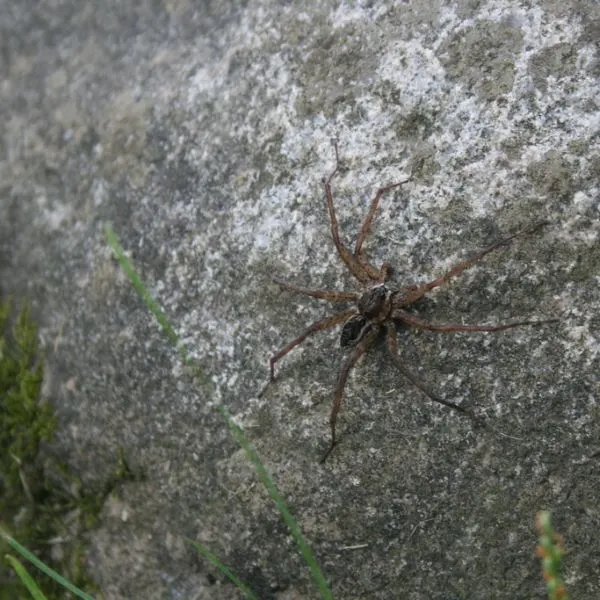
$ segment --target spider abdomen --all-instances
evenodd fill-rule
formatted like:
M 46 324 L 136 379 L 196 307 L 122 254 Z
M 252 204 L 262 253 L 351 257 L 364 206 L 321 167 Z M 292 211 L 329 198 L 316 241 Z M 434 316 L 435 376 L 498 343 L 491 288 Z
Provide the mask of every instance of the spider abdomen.
M 352 316 L 345 322 L 341 332 L 340 341 L 340 346 L 342 347 L 355 346 L 363 336 L 368 326 L 368 319 L 364 316 L 360 314 L 357 314 Z

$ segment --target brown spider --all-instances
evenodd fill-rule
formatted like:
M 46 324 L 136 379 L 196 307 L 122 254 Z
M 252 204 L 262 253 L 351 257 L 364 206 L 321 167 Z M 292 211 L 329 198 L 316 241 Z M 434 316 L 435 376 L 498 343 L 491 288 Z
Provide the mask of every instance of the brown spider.
M 381 334 L 385 335 L 388 351 L 401 373 L 414 385 L 432 400 L 455 410 L 466 413 L 464 408 L 435 394 L 405 367 L 398 353 L 397 338 L 397 327 L 401 325 L 441 332 L 497 332 L 525 325 L 537 325 L 554 322 L 559 319 L 535 321 L 529 320 L 497 325 L 467 325 L 455 323 L 430 323 L 405 310 L 425 296 L 428 292 L 441 285 L 482 259 L 485 255 L 508 244 L 517 237 L 537 230 L 546 223 L 538 222 L 496 242 L 456 265 L 443 275 L 425 284 L 408 286 L 397 290 L 388 288 L 386 284 L 392 273 L 392 266 L 386 262 L 378 269 L 367 262 L 363 252 L 363 246 L 381 197 L 386 193 L 410 181 L 412 176 L 402 181 L 380 188 L 373 199 L 358 235 L 353 253 L 340 240 L 331 187 L 331 181 L 338 172 L 340 163 L 337 144 L 335 144 L 336 167 L 329 177 L 323 179 L 326 201 L 334 244 L 341 259 L 363 287 L 362 293 L 315 290 L 297 286 L 274 276 L 273 281 L 282 287 L 298 293 L 333 302 L 354 302 L 354 306 L 312 324 L 299 336 L 270 358 L 270 383 L 275 379 L 274 367 L 277 362 L 312 334 L 344 323 L 341 334 L 340 346 L 352 348 L 343 362 L 338 375 L 330 418 L 331 444 L 320 462 L 324 462 L 336 444 L 336 424 L 341 405 L 344 389 L 349 373 L 361 356 L 372 347 Z

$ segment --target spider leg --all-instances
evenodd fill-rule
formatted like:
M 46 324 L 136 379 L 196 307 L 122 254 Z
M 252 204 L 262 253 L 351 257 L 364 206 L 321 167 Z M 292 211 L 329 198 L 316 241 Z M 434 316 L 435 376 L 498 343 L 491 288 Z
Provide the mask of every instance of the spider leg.
M 505 238 L 500 239 L 493 244 L 477 252 L 464 261 L 457 264 L 446 273 L 440 277 L 435 279 L 428 283 L 422 285 L 416 286 L 414 290 L 408 294 L 403 296 L 402 306 L 407 306 L 412 303 L 421 298 L 428 292 L 435 288 L 444 284 L 452 278 L 473 265 L 482 259 L 486 255 L 497 249 L 508 246 L 516 237 L 535 232 L 548 223 L 541 221 L 527 227 Z
M 334 393 L 334 399 L 330 416 L 331 442 L 329 448 L 323 456 L 320 462 L 323 464 L 334 448 L 337 443 L 336 436 L 336 429 L 337 417 L 340 410 L 342 401 L 344 388 L 351 370 L 356 363 L 360 358 L 373 344 L 377 338 L 380 330 L 379 326 L 373 326 L 360 340 L 349 355 L 345 359 L 340 369 L 336 386 Z
M 356 312 L 356 308 L 350 308 L 331 316 L 327 317 L 312 324 L 298 337 L 287 345 L 280 351 L 270 358 L 270 382 L 274 381 L 275 377 L 274 372 L 274 368 L 276 363 L 293 349 L 304 341 L 307 337 L 316 332 L 330 328 L 344 321 L 350 316 Z M 263 390 L 260 395 L 265 391 Z
M 395 325 L 391 322 L 385 323 L 386 331 L 387 347 L 391 357 L 402 374 L 405 377 L 416 387 L 432 400 L 438 403 L 463 413 L 467 412 L 464 408 L 450 401 L 443 399 L 435 394 L 419 379 L 409 371 L 405 367 L 398 353 L 397 338 L 397 333 Z
M 369 264 L 365 258 L 362 250 L 362 246 L 370 230 L 371 224 L 380 201 L 381 197 L 386 193 L 411 181 L 410 177 L 402 181 L 388 185 L 377 190 L 376 194 L 372 201 L 368 212 L 365 218 L 358 235 L 354 251 L 354 255 L 371 279 L 383 283 L 390 277 L 391 268 L 389 264 L 385 262 L 380 271 Z
M 558 322 L 560 319 L 534 320 L 528 320 L 510 323 L 493 325 L 468 325 L 453 323 L 431 323 L 420 318 L 402 309 L 397 309 L 392 313 L 392 318 L 400 320 L 405 324 L 414 327 L 433 331 L 446 332 L 498 332 L 522 326 L 532 325 L 532 326 Z
M 342 292 L 323 290 L 314 290 L 289 283 L 277 277 L 272 277 L 272 280 L 277 284 L 284 288 L 288 289 L 301 294 L 311 296 L 316 298 L 323 299 L 333 302 L 357 301 L 359 297 L 358 294 L 347 292 Z
M 333 202 L 333 197 L 331 185 L 332 180 L 339 170 L 339 155 L 337 143 L 334 140 L 334 146 L 336 158 L 336 166 L 333 172 L 326 178 L 323 181 L 325 189 L 326 203 L 330 220 L 332 237 L 338 253 L 341 258 L 355 278 L 362 283 L 370 283 L 370 276 L 361 263 L 342 242 L 339 235 L 339 231 L 337 219 Z

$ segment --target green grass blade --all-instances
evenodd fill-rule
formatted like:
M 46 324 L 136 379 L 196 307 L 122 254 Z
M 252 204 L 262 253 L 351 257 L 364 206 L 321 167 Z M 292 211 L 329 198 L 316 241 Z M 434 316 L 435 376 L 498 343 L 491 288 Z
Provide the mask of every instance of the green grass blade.
M 46 598 L 29 573 L 22 563 L 17 559 L 10 555 L 5 555 L 5 558 L 10 564 L 17 574 L 22 583 L 26 586 L 31 595 L 34 600 L 46 600 Z
M 58 573 L 49 567 L 13 538 L 4 530 L 0 527 L 0 536 L 17 552 L 24 558 L 30 562 L 39 569 L 58 583 L 83 600 L 94 600 L 93 597 L 87 594 L 72 584 Z
M 231 416 L 224 407 L 220 406 L 216 408 L 223 414 L 236 438 L 245 451 L 249 459 L 253 464 L 261 481 L 275 503 L 292 536 L 297 544 L 309 568 L 311 575 L 317 586 L 324 600 L 333 600 L 332 594 L 311 549 L 303 536 L 299 527 L 257 454 L 243 432 L 234 422 Z M 117 260 L 146 305 L 159 322 L 163 330 L 174 345 L 178 345 L 178 338 L 167 318 L 149 292 L 135 271 L 133 265 L 125 253 L 116 235 L 110 226 L 106 226 L 105 231 L 107 240 L 114 253 Z M 211 553 L 196 542 L 192 542 L 200 553 L 214 564 L 246 594 L 252 593 L 236 576 Z M 182 344 L 179 351 L 185 363 L 189 364 L 187 349 Z M 204 378 L 200 368 L 196 367 L 197 376 Z
M 305 539 L 297 522 L 286 505 L 275 484 L 249 441 L 239 426 L 235 423 L 227 410 L 220 405 L 217 409 L 226 419 L 235 437 L 254 466 L 262 483 L 275 503 L 294 540 L 298 546 L 303 557 L 309 568 L 312 577 L 320 592 L 321 596 L 324 600 L 333 600 L 333 596 L 326 581 L 325 577 L 318 564 L 311 549 Z
M 178 337 L 159 305 L 154 299 L 136 272 L 131 261 L 126 255 L 124 250 L 119 241 L 117 236 L 110 226 L 106 225 L 105 230 L 106 238 L 119 264 L 146 305 L 158 321 L 164 332 L 172 343 L 177 347 L 178 341 Z
M 235 584 L 248 600 L 258 600 L 258 597 L 225 565 L 219 560 L 217 556 L 212 553 L 205 547 L 199 543 L 193 540 L 189 540 L 190 542 L 198 552 L 202 556 L 210 562 L 216 567 L 231 581 Z

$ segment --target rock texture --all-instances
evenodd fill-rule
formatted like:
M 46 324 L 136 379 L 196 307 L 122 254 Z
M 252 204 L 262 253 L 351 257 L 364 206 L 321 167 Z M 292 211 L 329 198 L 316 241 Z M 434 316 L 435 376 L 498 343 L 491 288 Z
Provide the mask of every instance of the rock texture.
M 285 526 L 215 407 L 223 403 L 242 424 L 293 511 L 339 599 L 542 598 L 543 589 L 533 524 L 537 509 L 549 509 L 569 551 L 565 574 L 573 599 L 598 598 L 600 414 L 599 406 L 600 130 L 600 9 L 597 1 L 367 2 L 89 2 L 5 2 L 0 17 L 0 279 L 4 292 L 31 300 L 47 352 L 47 391 L 62 425 L 56 448 L 90 486 L 99 485 L 112 470 L 118 448 L 145 477 L 109 500 L 89 548 L 89 567 L 108 598 L 237 598 L 238 591 L 192 550 L 186 537 L 205 543 L 263 599 L 317 598 L 317 592 Z M 557 325 L 496 334 L 451 335 L 402 331 L 399 340 L 406 363 L 435 390 L 482 416 L 485 428 L 425 399 L 398 374 L 382 350 L 369 354 L 351 375 L 339 424 L 341 443 L 324 466 L 317 462 L 328 441 L 328 413 L 342 353 L 335 332 L 317 335 L 280 362 L 278 382 L 257 398 L 267 378 L 268 356 L 333 307 L 280 290 L 267 276 L 272 273 L 314 288 L 355 289 L 333 248 L 320 180 L 335 166 L 331 138 L 338 139 L 344 167 L 333 186 L 343 238 L 352 243 L 372 195 L 379 186 L 413 173 L 415 182 L 384 198 L 365 249 L 374 262 L 391 261 L 397 286 L 431 279 L 470 252 L 532 220 L 547 219 L 544 231 L 488 258 L 424 302 L 420 314 L 435 321 L 493 322 L 519 317 L 561 317 Z M 103 232 L 111 223 L 143 278 L 205 374 L 200 382 L 187 370 L 114 260 Z

